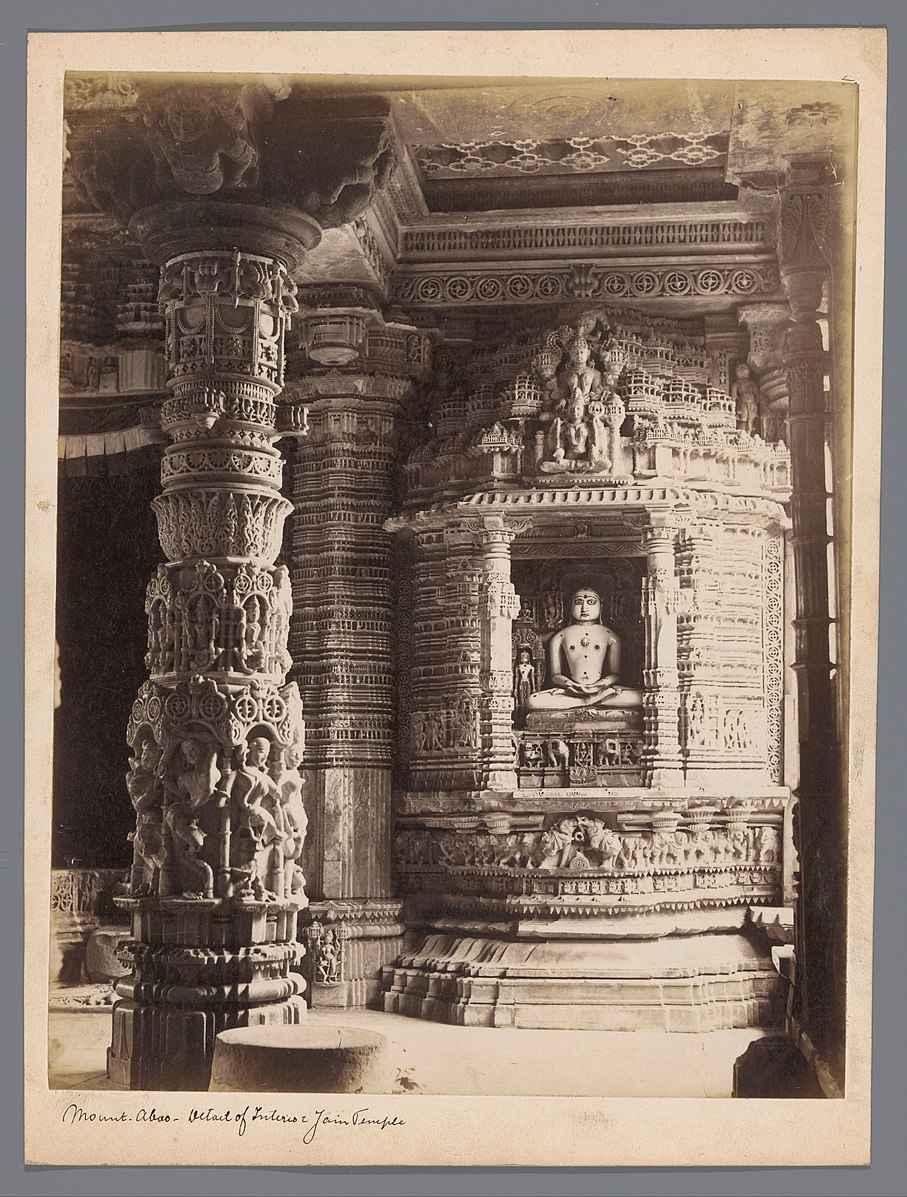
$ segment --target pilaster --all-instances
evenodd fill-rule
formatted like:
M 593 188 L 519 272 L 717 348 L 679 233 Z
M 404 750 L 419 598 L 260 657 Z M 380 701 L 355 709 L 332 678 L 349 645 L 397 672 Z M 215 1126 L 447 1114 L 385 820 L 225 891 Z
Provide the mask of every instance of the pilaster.
M 414 790 L 475 790 L 482 785 L 483 642 L 488 645 L 487 634 L 483 636 L 483 619 L 486 613 L 482 590 L 486 579 L 477 532 L 472 530 L 472 521 L 440 521 L 417 531 L 418 574 L 414 597 L 413 628 L 411 739 L 411 777 Z
M 483 762 L 484 771 L 483 788 L 494 790 L 513 789 L 516 785 L 513 725 L 512 622 L 519 613 L 520 601 L 511 579 L 510 547 L 518 529 L 508 525 L 503 516 L 487 517 L 479 528 L 484 576 L 482 622 Z
M 784 341 L 790 322 L 790 309 L 786 303 L 763 303 L 743 305 L 737 309 L 738 318 L 748 331 L 749 339 L 747 362 L 756 375 L 760 394 L 761 420 L 761 433 L 766 440 L 788 439 L 787 418 L 789 407 L 788 379 L 784 359 Z
M 679 784 L 682 775 L 679 736 L 679 690 L 677 630 L 678 582 L 675 566 L 675 529 L 668 525 L 655 525 L 643 530 L 647 561 L 647 574 L 643 581 L 643 606 L 646 625 L 646 650 L 643 705 L 645 734 L 644 767 L 644 782 L 651 787 Z

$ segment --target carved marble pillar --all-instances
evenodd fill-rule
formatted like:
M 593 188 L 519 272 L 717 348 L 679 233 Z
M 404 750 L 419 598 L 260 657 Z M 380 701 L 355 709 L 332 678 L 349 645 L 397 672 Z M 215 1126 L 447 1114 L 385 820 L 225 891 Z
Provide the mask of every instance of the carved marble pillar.
M 645 737 L 644 764 L 644 782 L 651 787 L 678 785 L 683 780 L 679 738 L 679 710 L 680 702 L 678 668 L 677 621 L 678 583 L 675 567 L 675 531 L 673 527 L 660 525 L 645 529 L 644 537 L 647 559 L 647 574 L 643 581 L 643 606 L 646 625 L 646 657 L 643 677 L 645 689 L 643 700 Z
M 374 310 L 322 306 L 328 290 L 321 288 L 319 307 L 304 314 L 301 336 L 305 373 L 291 388 L 307 404 L 309 433 L 297 450 L 291 472 L 294 613 L 290 648 L 306 711 L 308 746 L 303 768 L 311 822 L 305 867 L 312 906 L 305 919 L 342 925 L 346 948 L 330 982 L 318 954 L 331 939 L 315 936 L 311 975 L 313 1004 L 360 1005 L 376 992 L 380 968 L 400 947 L 399 903 L 393 902 L 391 801 L 396 651 L 394 621 L 395 589 L 393 536 L 383 528 L 393 509 L 400 415 L 413 381 L 423 368 L 422 337 L 410 326 L 387 324 Z M 351 944 L 369 940 L 368 952 L 353 952 Z
M 510 547 L 517 530 L 506 524 L 503 517 L 487 517 L 480 530 L 484 575 L 483 587 L 484 607 L 482 618 L 483 764 L 483 789 L 504 790 L 516 788 L 516 779 L 512 724 L 513 714 L 513 686 L 511 634 L 512 621 L 519 614 L 520 602 L 511 579 Z
M 483 586 L 486 578 L 476 531 L 469 522 L 417 528 L 416 584 L 414 590 L 413 628 L 410 779 L 413 791 L 470 790 L 483 785 L 482 747 Z
M 782 659 L 782 544 L 756 516 L 731 525 L 713 521 L 690 522 L 682 531 L 678 548 L 680 583 L 679 649 L 682 701 L 681 735 L 687 786 L 696 790 L 720 793 L 729 786 L 780 784 L 783 692 Z
M 313 834 L 309 856 L 310 893 L 320 898 L 387 896 L 391 893 L 389 820 L 393 682 L 390 558 L 390 538 L 381 526 L 390 513 L 396 400 L 375 394 L 362 395 L 362 377 L 333 378 L 322 393 L 309 393 L 309 436 L 299 445 L 292 467 L 294 612 L 290 647 L 307 714 L 308 748 L 304 765 Z
M 281 495 L 282 458 L 272 444 L 279 434 L 274 400 L 283 382 L 283 334 L 297 308 L 294 285 L 281 259 L 257 253 L 212 250 L 179 254 L 164 262 L 159 295 L 165 317 L 169 396 L 161 410 L 161 426 L 171 440 L 161 464 L 162 494 L 153 502 L 166 561 L 147 590 L 149 677 L 135 703 L 126 736 L 135 756 L 127 784 L 137 813 L 132 896 L 122 903 L 132 911 L 134 941 L 126 951 L 134 972 L 119 983 L 109 1067 L 112 1080 L 138 1088 L 196 1087 L 206 1077 L 216 1032 L 234 1026 L 265 1022 L 297 1022 L 305 1013 L 297 962 L 296 913 L 305 901 L 299 858 L 306 827 L 297 765 L 302 755 L 302 712 L 296 685 L 286 683 L 291 596 L 287 569 L 275 564 L 290 503 Z
M 797 844 L 803 881 L 797 912 L 797 960 L 796 1015 L 800 1024 L 834 1068 L 843 1069 L 843 1011 L 845 972 L 845 800 L 841 786 L 835 703 L 831 678 L 826 453 L 827 417 L 824 384 L 827 363 L 818 316 L 835 248 L 829 216 L 830 169 L 825 161 L 793 159 L 781 195 L 781 277 L 790 302 L 792 324 L 785 345 L 790 397 L 789 421 L 792 476 L 793 551 L 796 583 L 795 663 L 798 686 L 800 765 Z
M 228 1027 L 267 1022 L 298 1022 L 304 1015 L 296 915 L 306 902 L 299 860 L 308 822 L 301 797 L 302 710 L 296 683 L 286 684 L 291 590 L 287 567 L 276 564 L 290 502 L 281 495 L 282 461 L 274 441 L 306 430 L 298 407 L 282 411 L 274 404 L 284 382 L 284 338 L 298 307 L 293 275 L 323 231 L 358 217 L 390 174 L 394 159 L 384 111 L 369 102 L 314 105 L 284 84 L 146 78 L 137 81 L 124 110 L 106 103 L 97 111 L 67 111 L 71 170 L 86 199 L 127 225 L 149 258 L 162 264 L 159 298 L 166 325 L 169 396 L 161 408 L 160 427 L 172 442 L 162 461 L 163 494 L 154 502 L 165 557 L 147 591 L 150 678 L 136 700 L 127 735 L 134 754 L 127 784 L 137 816 L 132 895 L 122 903 L 132 911 L 131 975 L 119 983 L 108 1072 L 120 1084 L 149 1089 L 207 1088 L 215 1035 Z

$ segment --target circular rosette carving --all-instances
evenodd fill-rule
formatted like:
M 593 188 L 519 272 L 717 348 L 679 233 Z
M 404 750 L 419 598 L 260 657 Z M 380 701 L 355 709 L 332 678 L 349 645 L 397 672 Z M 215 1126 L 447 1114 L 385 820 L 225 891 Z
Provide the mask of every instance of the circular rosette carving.
M 175 723 L 181 723 L 189 717 L 191 710 L 191 702 L 187 694 L 178 690 L 168 695 L 164 701 L 164 712 L 169 721 Z
M 232 704 L 234 717 L 244 725 L 253 724 L 259 717 L 259 703 L 248 691 L 235 696 Z
M 213 689 L 200 696 L 197 707 L 199 717 L 212 724 L 217 724 L 222 718 L 226 712 L 227 706 L 225 698 L 219 693 Z
M 277 726 L 286 714 L 286 705 L 283 699 L 277 694 L 272 694 L 265 697 L 262 702 L 261 707 L 262 716 L 263 720 L 272 725 Z

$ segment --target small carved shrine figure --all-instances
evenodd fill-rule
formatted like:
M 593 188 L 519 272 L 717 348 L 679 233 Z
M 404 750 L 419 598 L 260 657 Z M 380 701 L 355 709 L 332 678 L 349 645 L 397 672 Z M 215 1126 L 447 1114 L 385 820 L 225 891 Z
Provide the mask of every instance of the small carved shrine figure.
M 133 846 L 133 862 L 130 877 L 130 893 L 133 897 L 157 893 L 163 857 L 161 787 L 158 771 L 162 753 L 150 735 L 143 739 L 138 753 L 130 761 L 131 769 L 125 781 L 136 815 L 136 827 L 130 836 Z
M 541 767 L 542 763 L 542 744 L 531 742 L 523 742 L 520 746 L 520 762 L 523 767 L 532 769 Z
M 740 829 L 735 829 L 730 833 L 729 840 L 729 844 L 732 858 L 736 861 L 743 861 L 747 858 L 749 845 L 747 831 Z
M 258 596 L 252 595 L 245 604 L 245 612 L 242 647 L 242 654 L 244 670 L 251 672 L 262 668 L 264 657 L 264 648 L 262 642 L 263 625 L 262 620 L 262 602 Z
M 775 836 L 769 827 L 762 826 L 755 830 L 755 850 L 759 863 L 766 863 L 773 862 L 776 854 L 775 847 Z
M 732 385 L 731 396 L 735 403 L 738 427 L 753 435 L 758 431 L 759 417 L 759 392 L 758 387 L 752 378 L 750 368 L 745 362 L 737 365 L 735 370 L 736 380 Z
M 560 590 L 546 590 L 543 596 L 543 604 L 545 624 L 546 628 L 555 628 L 563 621 L 563 599 Z
M 100 366 L 98 357 L 91 357 L 88 361 L 86 376 L 86 389 L 89 391 L 96 391 L 99 389 L 100 375 Z
M 612 464 L 608 454 L 611 437 L 618 436 L 623 407 L 614 387 L 621 368 L 617 363 L 609 363 L 606 380 L 591 360 L 592 346 L 585 336 L 578 334 L 567 345 L 568 363 L 558 382 L 557 391 L 546 390 L 546 409 L 554 414 L 543 441 L 548 459 L 540 463 L 544 471 L 570 470 L 607 471 Z
M 584 585 L 574 593 L 571 600 L 572 622 L 552 637 L 549 643 L 549 675 L 554 685 L 531 696 L 528 704 L 529 710 L 564 710 L 595 706 L 630 707 L 642 705 L 641 691 L 619 686 L 621 639 L 601 622 L 601 597 L 593 588 Z
M 602 858 L 601 867 L 614 867 L 615 863 L 623 848 L 622 839 L 604 824 L 602 820 L 582 816 L 579 821 L 587 834 L 590 848 L 600 853 Z
M 546 742 L 546 748 L 547 762 L 549 767 L 554 768 L 567 769 L 569 765 L 569 745 L 564 741 L 558 738 L 554 738 Z
M 318 947 L 316 977 L 317 982 L 321 984 L 335 984 L 341 980 L 342 943 L 343 937 L 339 927 L 329 927 L 324 928 L 318 940 Z
M 119 368 L 118 357 L 110 355 L 104 358 L 100 373 L 100 390 L 105 391 L 114 392 L 118 389 Z
M 184 768 L 168 786 L 173 798 L 164 810 L 164 822 L 170 837 L 178 883 L 184 897 L 213 897 L 213 871 L 211 865 L 200 854 L 208 835 L 198 822 L 204 808 L 213 799 L 221 775 L 216 763 L 216 750 L 212 743 L 200 743 L 197 739 L 185 738 L 180 745 Z
M 618 767 L 621 763 L 621 745 L 619 740 L 613 737 L 607 737 L 604 743 L 604 752 L 605 762 L 608 767 Z
M 514 666 L 514 679 L 513 688 L 515 711 L 520 714 L 527 708 L 531 695 L 537 691 L 537 674 L 530 647 L 521 646 L 518 651 L 516 664 Z

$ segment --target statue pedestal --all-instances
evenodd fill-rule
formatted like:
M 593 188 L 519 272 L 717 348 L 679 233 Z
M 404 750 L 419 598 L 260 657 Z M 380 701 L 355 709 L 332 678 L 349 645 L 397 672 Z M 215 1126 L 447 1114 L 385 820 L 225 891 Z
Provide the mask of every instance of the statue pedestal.
M 601 786 L 640 786 L 643 780 L 643 717 L 641 708 L 592 708 L 564 711 L 538 711 L 527 714 L 525 731 L 518 733 L 518 784 L 520 788 L 544 789 L 566 785 Z

